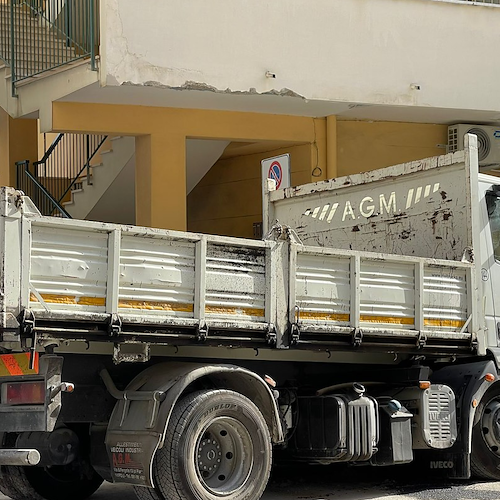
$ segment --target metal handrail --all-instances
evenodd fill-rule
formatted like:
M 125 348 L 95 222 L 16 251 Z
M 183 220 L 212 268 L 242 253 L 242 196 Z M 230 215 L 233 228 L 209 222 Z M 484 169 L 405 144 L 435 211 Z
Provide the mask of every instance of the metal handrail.
M 71 218 L 70 214 L 59 204 L 29 170 L 30 160 L 24 160 L 19 162 L 16 162 L 18 183 L 17 189 L 21 190 L 30 196 L 35 204 L 43 215 L 53 215 L 54 211 L 59 210 L 63 218 Z M 35 193 L 29 192 L 33 189 L 26 189 L 27 185 L 22 182 L 23 177 L 20 172 L 30 180 L 35 188 L 36 188 Z M 52 207 L 47 214 L 43 202 L 36 194 L 40 193 L 43 194 L 46 202 L 48 200 L 52 206 Z
M 49 158 L 54 150 L 60 142 L 64 136 L 64 133 L 59 133 L 56 137 L 52 143 L 46 151 L 40 161 L 35 162 L 36 164 L 45 163 Z
M 12 95 L 16 97 L 16 83 L 26 79 L 82 59 L 90 59 L 91 69 L 96 71 L 96 49 L 99 45 L 99 0 L 22 0 L 5 0 L 0 2 L 0 57 L 11 67 Z
M 71 218 L 70 214 L 63 208 L 63 204 L 69 194 L 74 188 L 77 183 L 83 182 L 83 176 L 85 171 L 87 184 L 91 184 L 91 163 L 108 136 L 100 135 L 66 134 L 58 134 L 43 156 L 41 160 L 32 163 L 30 169 L 30 162 L 26 160 L 17 163 L 17 187 L 31 197 L 43 215 L 58 215 Z
M 81 177 L 83 172 L 86 171 L 86 180 L 88 185 L 92 184 L 91 183 L 90 168 L 90 163 L 100 148 L 107 138 L 107 136 L 96 136 L 101 138 L 101 139 L 97 147 L 90 152 L 89 144 L 87 141 L 87 160 L 82 167 L 75 176 L 61 196 L 59 202 L 61 202 L 79 180 Z M 85 136 L 88 138 L 91 136 Z

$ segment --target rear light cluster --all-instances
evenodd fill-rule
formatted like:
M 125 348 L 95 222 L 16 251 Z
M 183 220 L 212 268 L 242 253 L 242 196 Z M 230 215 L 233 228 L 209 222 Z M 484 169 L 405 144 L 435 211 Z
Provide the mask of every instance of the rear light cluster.
M 1 399 L 2 404 L 15 405 L 37 405 L 45 403 L 46 393 L 45 380 L 39 381 L 13 382 L 2 384 Z

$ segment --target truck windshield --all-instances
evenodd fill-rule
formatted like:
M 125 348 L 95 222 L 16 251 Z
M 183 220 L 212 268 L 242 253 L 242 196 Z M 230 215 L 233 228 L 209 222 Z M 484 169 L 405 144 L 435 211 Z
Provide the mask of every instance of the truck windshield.
M 500 261 L 500 199 L 498 194 L 490 191 L 486 193 L 486 200 L 488 212 L 489 224 L 491 233 L 494 255 L 496 261 Z

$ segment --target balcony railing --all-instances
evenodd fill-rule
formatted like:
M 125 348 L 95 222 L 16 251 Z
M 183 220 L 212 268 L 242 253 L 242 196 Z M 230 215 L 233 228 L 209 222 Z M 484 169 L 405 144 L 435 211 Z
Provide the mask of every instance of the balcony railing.
M 21 81 L 78 60 L 88 58 L 93 69 L 95 69 L 99 43 L 99 0 L 0 0 L 0 57 L 11 67 L 12 95 L 16 96 L 16 84 Z

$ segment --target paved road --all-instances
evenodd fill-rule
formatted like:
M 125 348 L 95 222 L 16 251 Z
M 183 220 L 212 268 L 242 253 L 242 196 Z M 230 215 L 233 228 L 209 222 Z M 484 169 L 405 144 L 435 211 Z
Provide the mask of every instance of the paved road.
M 484 482 L 478 481 L 452 482 L 440 479 L 430 479 L 425 477 L 426 473 L 418 469 L 388 469 L 365 467 L 306 467 L 290 469 L 288 475 L 284 470 L 274 472 L 273 477 L 262 500 L 500 500 L 500 482 Z M 137 500 L 129 486 L 105 484 L 92 498 L 92 500 Z M 5 496 L 0 495 L 0 500 L 7 500 Z

